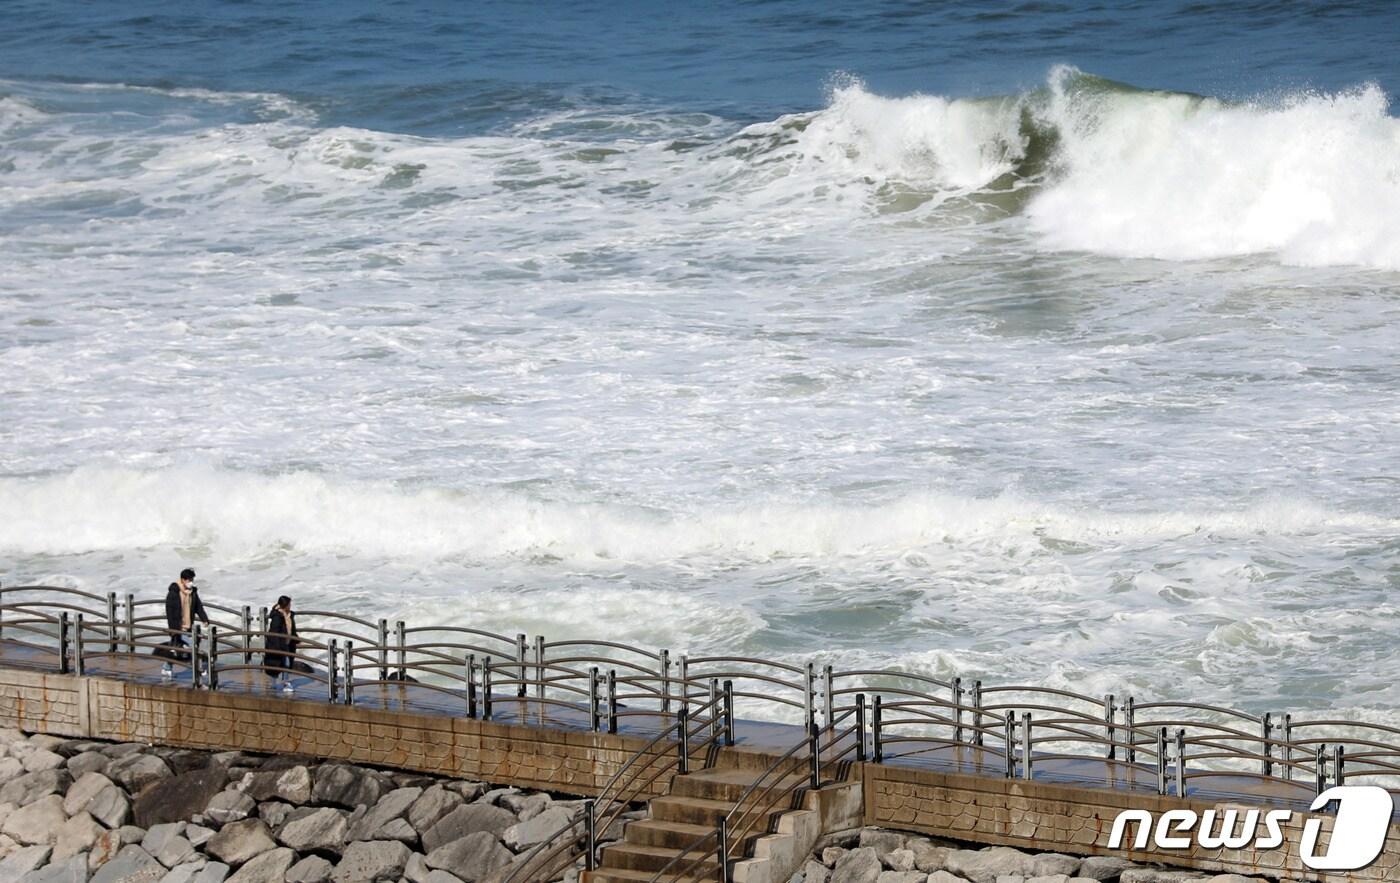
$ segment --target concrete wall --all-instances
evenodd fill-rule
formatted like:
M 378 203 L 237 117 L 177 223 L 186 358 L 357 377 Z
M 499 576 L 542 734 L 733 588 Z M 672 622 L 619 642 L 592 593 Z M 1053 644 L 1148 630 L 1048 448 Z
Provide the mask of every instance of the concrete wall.
M 523 727 L 492 722 L 155 685 L 0 669 L 0 726 L 58 735 L 146 742 L 214 750 L 239 749 L 272 753 L 293 753 L 591 796 L 646 742 L 635 737 Z M 1343 881 L 1400 880 L 1400 825 L 1391 825 L 1387 848 L 1372 867 L 1349 874 L 1320 875 L 1303 867 L 1297 853 L 1304 816 L 1296 813 L 1282 849 L 1259 851 L 1215 849 L 1161 850 L 1151 844 L 1143 850 L 1107 848 L 1114 818 L 1122 809 L 1145 809 L 1155 814 L 1185 806 L 1201 812 L 1214 804 L 1108 790 L 941 773 L 898 766 L 866 764 L 855 767 L 851 778 L 862 782 L 863 823 L 981 843 L 1170 864 L 1223 873 L 1257 874 L 1298 880 Z M 768 764 L 766 755 L 727 750 L 721 764 L 761 770 Z M 662 775 L 647 793 L 663 794 L 670 782 Z
M 1224 849 L 1207 850 L 1196 845 L 1184 850 L 1161 850 L 1150 839 L 1146 850 L 1131 849 L 1137 825 L 1131 825 L 1122 848 L 1108 849 L 1114 818 L 1124 809 L 1148 810 L 1156 817 L 1170 809 L 1190 808 L 1198 812 L 1230 805 L 1043 783 L 948 774 L 896 766 L 870 764 L 864 769 L 865 823 L 974 842 L 1032 849 L 1052 849 L 1070 854 L 1113 856 L 1139 862 L 1158 862 L 1210 871 L 1302 880 L 1341 881 L 1400 880 L 1400 825 L 1391 824 L 1386 846 L 1377 862 L 1365 869 L 1347 874 L 1320 874 L 1304 867 L 1298 854 L 1304 820 L 1310 816 L 1295 812 L 1291 825 L 1284 827 L 1284 846 L 1272 850 Z M 1317 849 L 1323 850 L 1333 818 L 1322 814 L 1324 834 Z

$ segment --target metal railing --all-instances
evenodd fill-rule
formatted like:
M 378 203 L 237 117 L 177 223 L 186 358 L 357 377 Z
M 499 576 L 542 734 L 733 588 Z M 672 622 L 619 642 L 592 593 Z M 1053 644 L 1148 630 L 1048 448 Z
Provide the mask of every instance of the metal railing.
M 729 713 L 709 715 L 698 738 L 733 737 L 745 718 L 820 724 L 824 730 L 852 709 L 853 696 L 868 700 L 870 757 L 877 762 L 942 764 L 983 774 L 1102 783 L 1167 793 L 1210 792 L 1213 778 L 1228 776 L 1268 781 L 1302 793 L 1345 781 L 1400 789 L 1400 728 L 1379 723 L 1289 714 L 1252 714 L 1216 705 L 1088 695 L 1047 687 L 991 685 L 958 676 L 948 681 L 897 669 L 836 670 L 831 665 L 729 656 L 687 656 L 600 640 L 551 641 L 457 626 L 411 627 L 402 621 L 370 620 L 330 610 L 298 611 L 299 643 L 295 654 L 268 649 L 270 611 L 205 604 L 210 619 L 183 635 L 166 628 L 164 600 L 56 587 L 0 587 L 0 642 L 40 666 L 81 673 L 95 667 L 115 676 L 146 676 L 136 659 L 154 653 L 168 654 L 174 682 L 204 689 L 257 689 L 255 673 L 297 681 L 297 696 L 320 693 L 330 702 L 402 700 L 411 686 L 415 702 L 436 702 L 438 709 L 491 720 L 507 704 L 513 720 L 651 736 L 676 730 L 682 714 L 695 726 L 697 708 L 715 707 L 721 684 L 728 683 Z M 181 636 L 189 648 L 172 653 L 169 642 Z

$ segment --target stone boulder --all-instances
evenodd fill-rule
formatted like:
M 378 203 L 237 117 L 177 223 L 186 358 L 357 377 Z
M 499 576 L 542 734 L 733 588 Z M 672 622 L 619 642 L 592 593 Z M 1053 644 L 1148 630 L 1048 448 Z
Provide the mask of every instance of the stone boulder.
M 144 849 L 169 869 L 193 860 L 198 856 L 193 844 L 183 834 L 187 824 L 183 822 L 159 824 L 149 829 L 141 844 Z
M 86 853 L 93 847 L 99 837 L 107 830 L 86 812 L 79 812 L 64 823 L 57 833 L 51 858 L 51 862 L 60 862 L 80 853 Z M 84 864 L 85 870 L 87 859 L 84 855 Z
M 876 828 L 867 828 L 860 831 L 858 847 L 874 849 L 878 855 L 884 855 L 898 849 L 904 848 L 907 840 L 907 835 Z
M 462 805 L 446 815 L 425 832 L 422 836 L 423 848 L 429 852 L 445 844 L 479 831 L 484 831 L 498 836 L 517 821 L 515 816 L 507 810 L 482 803 Z
M 159 824 L 185 820 L 203 812 L 210 801 L 221 792 L 226 782 L 222 769 L 215 767 L 205 767 L 156 782 L 141 793 L 132 806 L 132 813 L 136 824 L 147 828 Z
M 1080 877 L 1093 879 L 1106 883 L 1111 883 L 1118 880 L 1123 871 L 1137 866 L 1131 862 L 1117 857 L 1099 856 L 1092 856 L 1083 860 L 1077 873 Z
M 275 799 L 296 805 L 302 805 L 312 800 L 312 782 L 309 770 L 306 766 L 298 765 L 286 769 L 262 771 L 245 775 L 237 787 L 256 801 Z
M 1083 860 L 1078 857 L 1055 853 L 1041 853 L 1031 856 L 1031 872 L 1028 877 L 1040 877 L 1062 875 L 1072 878 L 1078 875 L 1078 871 Z
M 424 833 L 434 824 L 450 812 L 463 804 L 463 798 L 457 793 L 438 784 L 425 789 L 409 810 L 407 818 L 412 827 L 420 834 Z
M 24 768 L 22 762 L 16 758 L 0 756 L 0 784 L 6 783 L 24 774 Z
M 836 863 L 829 879 L 831 883 L 876 883 L 881 872 L 881 865 L 876 849 L 869 847 L 862 847 L 846 851 Z
M 932 873 L 943 868 L 950 852 L 950 848 L 937 846 L 926 840 L 912 838 L 908 846 L 914 854 L 915 868 L 926 873 Z
M 1033 868 L 1033 861 L 1031 856 L 1016 849 L 1008 847 L 994 847 L 986 850 L 955 850 L 950 852 L 946 861 L 946 869 L 975 883 L 997 883 L 997 878 L 1003 876 L 1029 877 Z
M 240 865 L 265 852 L 274 849 L 277 845 L 271 836 L 265 823 L 259 819 L 246 819 L 224 825 L 206 844 L 207 853 L 232 866 Z
M 25 876 L 24 883 L 88 883 L 89 873 L 86 856 L 82 854 L 74 854 L 61 861 L 56 860 L 40 871 L 33 872 Z
M 180 865 L 174 868 L 162 879 L 160 883 L 194 883 L 205 867 L 205 863 L 202 859 Z
M 400 878 L 411 852 L 403 843 L 396 841 L 361 841 L 352 843 L 348 846 L 332 874 L 332 880 L 336 883 L 371 883 L 375 881 L 393 881 Z
M 928 877 L 924 873 L 917 871 L 900 871 L 888 870 L 880 873 L 877 878 L 877 883 L 926 883 Z
M 535 815 L 508 828 L 502 833 L 502 840 L 512 850 L 518 852 L 546 840 L 570 823 L 574 814 L 561 807 L 553 807 L 539 814 Z
M 48 750 L 40 749 L 31 752 L 23 760 L 23 767 L 26 772 L 38 772 L 66 766 L 66 760 L 63 756 Z
M 348 830 L 348 823 L 343 813 L 335 808 L 323 807 L 312 810 L 295 812 L 276 833 L 276 839 L 283 845 L 299 852 L 320 851 L 340 853 Z
M 405 817 L 423 792 L 420 787 L 394 789 L 383 796 L 378 802 L 355 821 L 348 836 L 352 840 L 362 840 L 381 839 L 378 832 L 391 821 Z
M 64 769 L 53 769 L 24 774 L 0 787 L 0 804 L 14 804 L 20 808 L 50 795 L 63 794 L 72 783 L 71 775 Z
M 147 786 L 158 781 L 169 778 L 173 775 L 168 765 L 160 758 L 151 754 L 133 753 L 113 760 L 107 767 L 107 776 L 122 785 L 130 794 L 137 795 Z
M 19 849 L 0 861 L 0 881 L 11 883 L 18 881 L 26 875 L 41 868 L 48 860 L 52 850 L 48 845 L 36 845 Z
M 915 870 L 915 857 L 912 850 L 905 848 L 898 848 L 882 856 L 882 864 L 891 871 L 900 872 L 907 872 Z
M 296 862 L 297 856 L 293 850 L 286 848 L 276 848 L 261 854 L 245 863 L 238 871 L 228 878 L 228 883 L 283 883 L 287 871 Z
M 124 846 L 117 855 L 97 869 L 90 879 L 89 883 L 156 883 L 166 875 L 167 869 L 137 845 Z
M 0 831 L 23 845 L 53 844 L 67 819 L 63 809 L 63 798 L 57 794 L 51 794 L 11 812 Z
M 350 809 L 360 806 L 372 807 L 379 801 L 384 789 L 381 780 L 377 775 L 356 767 L 342 764 L 326 764 L 316 769 L 313 791 L 313 800 L 318 803 L 335 805 Z
M 221 792 L 213 797 L 206 806 L 202 815 L 206 821 L 219 826 L 246 819 L 256 810 L 256 804 L 252 798 L 240 791 L 231 790 Z
M 831 871 L 827 866 L 820 862 L 812 860 L 808 860 L 800 873 L 802 883 L 828 883 Z
M 425 862 L 430 869 L 448 870 L 468 883 L 481 880 L 495 870 L 509 864 L 513 858 L 512 853 L 503 846 L 493 834 L 483 831 L 479 831 L 436 848 L 426 855 Z
M 311 855 L 304 858 L 295 864 L 287 871 L 285 879 L 287 883 L 325 883 L 330 880 L 334 865 L 320 856 Z
M 66 767 L 71 776 L 78 778 L 89 772 L 105 773 L 111 760 L 98 751 L 89 751 L 70 757 L 66 763 Z
M 121 826 L 121 827 L 103 832 L 95 841 L 89 852 L 89 869 L 96 869 L 117 855 L 124 846 L 141 843 L 146 832 L 134 826 Z
M 91 772 L 82 776 L 68 791 L 64 799 L 64 810 L 69 816 L 85 811 L 107 828 L 119 827 L 127 822 L 130 812 L 129 803 L 124 791 L 101 773 Z
M 953 874 L 945 870 L 937 870 L 929 874 L 927 883 L 967 883 L 964 879 Z

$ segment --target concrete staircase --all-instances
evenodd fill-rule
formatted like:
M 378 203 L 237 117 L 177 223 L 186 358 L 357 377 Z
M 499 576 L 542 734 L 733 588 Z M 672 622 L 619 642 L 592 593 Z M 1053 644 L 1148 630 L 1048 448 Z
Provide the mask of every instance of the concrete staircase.
M 679 883 L 720 880 L 713 836 L 719 820 L 727 815 L 762 771 L 738 768 L 712 768 L 674 777 L 669 794 L 650 800 L 648 817 L 627 823 L 622 840 L 603 848 L 598 870 L 588 874 L 584 883 L 644 883 L 669 864 L 679 851 L 705 836 L 699 850 L 672 864 L 661 879 L 669 881 L 699 855 L 707 854 Z M 731 855 L 752 856 L 731 863 L 733 883 L 785 883 L 799 866 L 825 828 L 823 804 L 846 805 L 855 799 L 855 814 L 859 816 L 859 783 L 826 786 L 818 792 L 799 791 L 800 806 L 796 808 L 785 802 L 756 820 L 742 843 L 731 843 Z M 785 779 L 779 786 L 780 791 L 793 782 Z

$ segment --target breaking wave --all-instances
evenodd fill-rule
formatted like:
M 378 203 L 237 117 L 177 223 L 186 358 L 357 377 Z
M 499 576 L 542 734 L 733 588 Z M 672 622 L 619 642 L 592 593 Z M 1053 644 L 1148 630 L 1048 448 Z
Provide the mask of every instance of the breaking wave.
M 462 491 L 347 480 L 311 473 L 256 475 L 196 465 L 148 471 L 114 467 L 85 467 L 43 478 L 0 478 L 0 548 L 26 554 L 61 554 L 160 547 L 203 547 L 226 559 L 286 551 L 396 559 L 530 559 L 659 563 L 693 558 L 746 561 L 898 554 L 950 544 L 1018 546 L 1039 541 L 1113 544 L 1203 534 L 1215 536 L 1302 535 L 1331 531 L 1392 533 L 1400 524 L 1390 519 L 1334 512 L 1300 501 L 1276 500 L 1240 510 L 1127 513 L 1076 510 L 1011 497 L 973 498 L 933 493 L 911 494 L 884 504 L 798 503 L 768 499 L 674 511 L 609 503 L 545 500 L 506 490 Z

